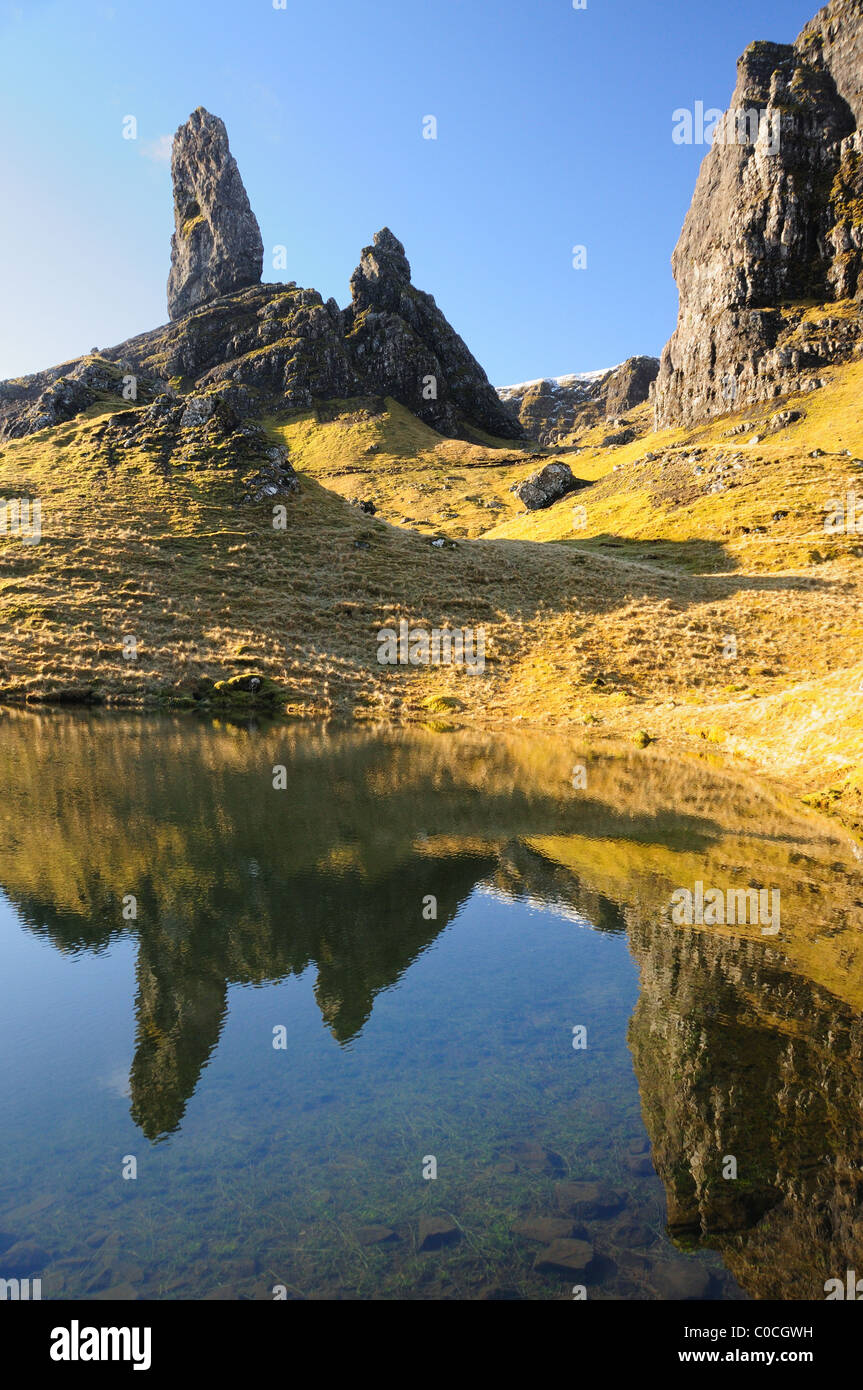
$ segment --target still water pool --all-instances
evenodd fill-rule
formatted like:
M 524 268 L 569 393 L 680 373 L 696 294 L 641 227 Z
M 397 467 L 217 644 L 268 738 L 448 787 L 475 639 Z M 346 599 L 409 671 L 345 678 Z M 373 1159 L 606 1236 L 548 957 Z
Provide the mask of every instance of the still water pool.
M 863 878 L 858 850 L 841 828 L 717 768 L 545 738 L 202 724 L 193 718 L 7 714 L 0 719 L 0 1277 L 41 1278 L 43 1298 L 398 1298 L 659 1299 L 824 1298 L 824 1281 L 863 1266 Z M 758 926 L 676 926 L 668 909 L 673 892 L 696 883 L 779 891 L 782 931 L 768 940 Z

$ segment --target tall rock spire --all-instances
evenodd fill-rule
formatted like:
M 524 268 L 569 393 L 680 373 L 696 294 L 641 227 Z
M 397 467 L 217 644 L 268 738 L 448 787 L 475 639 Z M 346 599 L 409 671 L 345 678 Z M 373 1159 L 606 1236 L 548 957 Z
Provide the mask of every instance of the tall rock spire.
M 222 120 L 199 106 L 175 135 L 172 154 L 175 229 L 171 244 L 171 267 L 167 288 L 169 317 L 174 320 L 196 306 L 260 282 L 263 262 L 263 246 L 259 226 L 251 207 L 235 160 L 230 151 L 226 129 Z

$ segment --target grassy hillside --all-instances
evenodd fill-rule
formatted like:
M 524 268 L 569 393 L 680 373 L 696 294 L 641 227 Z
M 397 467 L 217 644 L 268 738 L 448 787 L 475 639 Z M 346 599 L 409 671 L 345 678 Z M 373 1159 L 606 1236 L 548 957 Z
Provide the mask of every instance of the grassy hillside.
M 37 546 L 0 535 L 0 697 L 8 701 L 78 699 L 133 703 L 199 699 L 203 683 L 257 673 L 281 683 L 289 712 L 353 718 L 431 720 L 499 726 L 519 721 L 698 746 L 714 755 L 732 754 L 863 823 L 859 770 L 863 757 L 860 536 L 823 534 L 823 518 L 831 498 L 863 484 L 862 363 L 831 371 L 822 390 L 688 431 L 666 431 L 608 450 L 589 437 L 563 459 L 595 485 L 541 513 L 524 513 L 509 488 L 543 463 L 534 451 L 479 438 L 472 443 L 441 439 L 394 402 L 341 402 L 265 422 L 272 439 L 288 444 L 302 490 L 287 502 L 286 529 L 275 529 L 269 502 L 242 505 L 225 457 L 166 460 L 142 440 L 106 454 L 99 433 L 118 403 L 107 400 L 74 421 L 1 446 L 0 497 L 40 497 L 43 537 Z M 423 627 L 483 627 L 487 635 L 486 671 L 474 676 L 457 667 L 379 666 L 377 632 L 403 618 Z M 774 430 L 768 421 L 781 410 L 801 411 L 802 419 Z M 348 504 L 352 496 L 375 501 L 374 518 Z

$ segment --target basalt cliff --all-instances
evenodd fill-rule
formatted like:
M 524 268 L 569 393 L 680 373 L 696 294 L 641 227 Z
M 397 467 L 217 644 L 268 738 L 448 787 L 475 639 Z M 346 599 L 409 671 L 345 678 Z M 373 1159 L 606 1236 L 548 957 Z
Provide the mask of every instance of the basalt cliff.
M 863 339 L 863 0 L 831 0 L 805 28 L 794 44 L 754 42 L 739 60 L 736 86 L 728 112 L 717 126 L 672 263 L 680 295 L 679 324 L 664 351 L 654 393 L 656 427 L 688 424 L 795 391 L 818 388 L 820 368 L 859 356 Z

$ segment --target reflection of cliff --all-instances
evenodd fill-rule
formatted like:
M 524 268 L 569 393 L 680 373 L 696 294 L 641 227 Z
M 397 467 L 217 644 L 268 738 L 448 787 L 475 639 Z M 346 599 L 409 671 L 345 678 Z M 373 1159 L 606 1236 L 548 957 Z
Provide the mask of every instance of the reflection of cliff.
M 854 1145 L 862 1101 L 858 1012 L 863 1008 L 863 916 L 860 871 L 841 833 L 722 771 L 667 762 L 659 754 L 576 752 L 564 739 L 283 728 L 260 731 L 201 726 L 192 719 L 9 714 L 0 717 L 0 883 L 27 925 L 64 951 L 96 950 L 123 932 L 137 939 L 137 1039 L 131 1079 L 133 1117 L 151 1139 L 175 1130 L 222 1031 L 229 986 L 280 980 L 314 967 L 316 996 L 325 1024 L 340 1043 L 355 1038 L 370 1017 L 377 994 L 393 985 L 453 918 L 478 881 L 508 897 L 567 908 L 606 932 L 629 930 L 642 971 L 643 995 L 632 1024 L 632 1048 L 674 1229 L 723 1244 L 743 1286 L 789 1293 L 813 1242 L 836 1261 L 855 1239 L 851 1166 L 863 1160 Z M 782 945 L 740 932 L 684 932 L 660 922 L 672 890 L 700 876 L 711 882 L 765 882 L 782 888 Z M 756 1266 L 778 1239 L 789 1247 L 783 1271 Z M 741 1171 L 736 1185 L 716 1177 L 723 1152 L 737 1156 Z M 587 764 L 587 790 L 572 787 L 574 761 Z M 137 919 L 125 922 L 121 904 L 128 893 L 137 897 Z M 288 768 L 287 791 L 273 790 L 272 767 Z M 423 897 L 437 898 L 437 920 L 422 917 Z
M 317 967 L 316 997 L 324 1020 L 338 1042 L 350 1041 L 368 1020 L 376 993 L 391 986 L 454 916 L 460 904 L 490 865 L 486 859 L 420 860 L 400 866 L 399 876 L 370 885 L 358 876 L 280 879 L 272 862 L 265 877 L 251 879 L 257 928 L 240 923 L 226 900 L 223 916 L 199 911 L 192 897 L 182 931 L 173 934 L 168 924 L 141 921 L 139 937 L 136 1051 L 131 1076 L 132 1116 L 150 1139 L 176 1129 L 221 1033 L 226 1013 L 227 984 L 299 975 L 312 963 Z M 420 910 L 423 894 L 434 892 L 438 900 L 438 920 L 425 921 Z
M 772 947 L 641 920 L 631 924 L 630 940 L 641 967 L 641 992 L 630 1027 L 630 1042 L 656 1167 L 667 1189 L 669 1229 L 680 1238 L 718 1247 L 742 1286 L 756 1298 L 824 1298 L 824 1281 L 863 1267 L 863 1025 L 861 1016 L 812 983 L 781 968 L 781 958 Z M 737 1159 L 737 1180 L 722 1176 L 727 1155 Z

